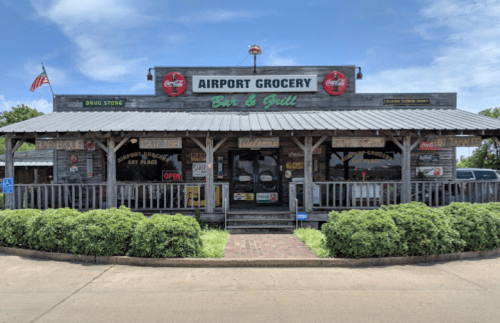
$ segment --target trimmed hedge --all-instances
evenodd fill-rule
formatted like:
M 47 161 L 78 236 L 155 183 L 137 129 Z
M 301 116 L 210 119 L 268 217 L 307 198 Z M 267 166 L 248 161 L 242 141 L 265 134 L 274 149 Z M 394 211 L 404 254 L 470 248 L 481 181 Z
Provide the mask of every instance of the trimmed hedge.
M 330 213 L 329 221 L 322 226 L 326 239 L 326 245 L 332 257 L 360 258 L 365 257 L 413 256 L 421 256 L 466 251 L 486 250 L 500 247 L 500 203 L 479 204 L 461 203 L 453 203 L 449 206 L 438 208 L 430 208 L 422 203 L 414 202 L 407 204 L 384 206 L 377 210 L 366 211 L 354 210 Z
M 8 210 L 0 212 L 0 245 L 12 247 L 31 248 L 39 250 L 101 256 L 124 255 L 144 257 L 194 257 L 200 254 L 202 245 L 200 226 L 195 219 L 180 214 L 172 215 L 164 215 L 156 214 L 148 219 L 141 213 L 136 213 L 123 206 L 118 209 L 114 208 L 106 210 L 94 210 L 84 213 L 71 209 L 49 209 L 44 211 L 32 209 L 18 210 Z

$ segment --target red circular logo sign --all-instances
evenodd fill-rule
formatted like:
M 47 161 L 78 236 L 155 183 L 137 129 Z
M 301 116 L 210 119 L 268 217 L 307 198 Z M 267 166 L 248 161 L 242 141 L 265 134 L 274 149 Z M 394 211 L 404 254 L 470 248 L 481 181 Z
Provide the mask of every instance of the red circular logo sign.
M 77 162 L 78 160 L 78 159 L 77 155 L 72 155 L 71 154 L 70 159 L 72 162 Z
M 165 92 L 166 93 L 170 96 L 175 97 L 180 96 L 186 89 L 186 81 L 184 77 L 180 74 L 176 72 L 171 72 L 165 76 L 162 82 L 162 86 Z
M 332 95 L 336 96 L 341 94 L 346 90 L 347 86 L 347 80 L 343 73 L 337 71 L 333 71 L 326 75 L 323 84 L 325 91 L 331 95 Z

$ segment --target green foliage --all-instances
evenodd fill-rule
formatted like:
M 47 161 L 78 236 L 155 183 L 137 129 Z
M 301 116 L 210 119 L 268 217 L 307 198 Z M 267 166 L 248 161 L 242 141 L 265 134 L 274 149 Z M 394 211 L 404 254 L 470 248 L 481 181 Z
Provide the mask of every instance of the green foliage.
M 193 212 L 195 213 L 195 217 L 196 221 L 200 222 L 200 209 L 197 209 Z
M 28 220 L 41 212 L 41 211 L 33 209 L 24 209 L 19 210 L 6 210 L 0 212 L 0 245 L 23 248 L 28 246 L 26 234 L 26 228 Z
M 198 223 L 194 218 L 185 216 L 179 214 L 173 215 L 155 214 L 152 216 L 142 221 L 136 226 L 128 255 L 132 256 L 157 258 L 162 257 L 195 257 L 201 254 L 202 243 L 200 236 L 201 229 Z
M 0 128 L 5 126 L 23 121 L 35 117 L 43 115 L 45 113 L 40 112 L 25 105 L 21 104 L 16 107 L 12 107 L 10 111 L 8 110 L 0 112 Z M 28 143 L 24 143 L 18 148 L 17 152 L 19 152 L 36 149 L 34 144 Z M 5 154 L 5 138 L 1 136 L 0 141 L 0 154 Z
M 459 232 L 461 237 L 464 241 L 465 246 L 463 248 L 464 251 L 486 250 L 495 248 L 500 246 L 500 203 L 479 204 L 463 203 L 453 203 L 442 208 L 444 213 L 449 215 L 454 220 L 453 227 Z
M 71 252 L 78 254 L 102 256 L 125 255 L 130 247 L 130 243 L 135 228 L 144 218 L 143 214 L 133 212 L 128 208 L 121 206 L 119 209 L 113 208 L 106 210 L 93 210 L 82 214 L 74 218 L 74 228 L 72 232 L 72 245 Z
M 201 231 L 202 248 L 199 257 L 202 258 L 223 258 L 225 246 L 229 237 L 229 232 L 223 229 L 210 229 L 207 227 Z
M 358 210 L 351 210 L 340 212 L 331 212 L 329 221 L 322 226 L 322 230 L 326 237 L 326 247 L 330 252 L 330 256 L 335 257 L 357 258 L 366 257 L 380 257 L 396 255 L 399 251 L 398 244 L 401 238 L 400 233 L 391 216 L 385 210 L 374 210 L 370 211 Z
M 301 228 L 294 230 L 294 235 L 298 237 L 300 241 L 304 242 L 313 252 L 317 256 L 321 258 L 326 258 L 330 257 L 329 251 L 326 247 L 326 240 L 325 236 L 323 232 L 315 229 L 309 228 Z
M 35 249 L 40 250 L 56 252 L 70 252 L 72 245 L 72 233 L 75 227 L 75 223 L 74 218 L 81 213 L 73 209 L 66 208 L 64 209 L 49 209 L 42 212 L 38 212 L 26 221 L 26 237 L 28 245 Z

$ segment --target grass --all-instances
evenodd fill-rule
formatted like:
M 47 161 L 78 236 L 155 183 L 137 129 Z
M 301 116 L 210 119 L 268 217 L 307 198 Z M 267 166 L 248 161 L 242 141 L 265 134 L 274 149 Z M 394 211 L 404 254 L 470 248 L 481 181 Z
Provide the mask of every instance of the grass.
M 329 258 L 330 256 L 328 249 L 327 250 L 325 246 L 326 238 L 322 232 L 318 230 L 311 228 L 299 228 L 294 231 L 294 235 L 296 236 L 303 242 L 312 250 L 315 255 L 321 258 Z
M 222 229 L 210 229 L 206 227 L 202 230 L 201 237 L 203 244 L 202 250 L 200 258 L 224 258 L 224 249 L 227 241 L 229 237 L 229 232 Z

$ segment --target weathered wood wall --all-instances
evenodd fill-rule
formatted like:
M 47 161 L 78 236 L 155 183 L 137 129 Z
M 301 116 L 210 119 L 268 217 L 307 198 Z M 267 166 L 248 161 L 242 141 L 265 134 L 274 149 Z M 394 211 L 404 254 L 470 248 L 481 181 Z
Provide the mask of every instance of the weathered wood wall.
M 104 163 L 106 156 L 103 150 L 97 147 L 95 151 L 79 150 L 68 151 L 62 150 L 57 150 L 56 159 L 57 167 L 54 167 L 54 170 L 57 170 L 57 183 L 65 183 L 64 175 L 70 174 L 70 166 L 74 165 L 78 167 L 78 173 L 81 177 L 83 183 L 99 183 L 106 182 L 105 171 L 105 165 Z M 89 178 L 87 176 L 87 162 L 86 158 L 87 154 L 93 154 L 93 177 Z M 70 159 L 70 155 L 77 155 L 78 161 L 74 164 Z

